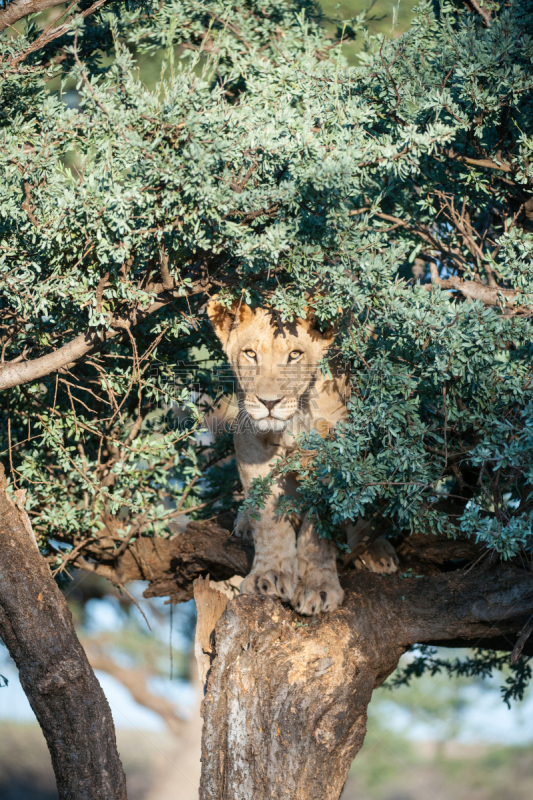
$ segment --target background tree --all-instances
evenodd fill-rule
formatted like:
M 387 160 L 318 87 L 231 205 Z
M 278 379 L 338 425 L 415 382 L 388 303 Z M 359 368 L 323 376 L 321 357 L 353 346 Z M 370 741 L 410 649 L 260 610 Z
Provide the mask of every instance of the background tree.
M 246 572 L 251 554 L 226 538 L 239 495 L 228 432 L 213 441 L 200 437 L 204 416 L 230 387 L 220 351 L 202 311 L 213 294 L 271 304 L 285 320 L 303 312 L 309 302 L 324 323 L 343 314 L 335 346 L 353 371 L 349 421 L 323 441 L 308 437 L 301 447 L 315 451 L 311 465 L 296 458 L 278 466 L 302 474 L 300 510 L 313 507 L 325 536 L 347 517 L 360 518 L 372 537 L 386 532 L 400 548 L 407 582 L 354 574 L 355 551 L 341 559 L 348 591 L 346 608 L 310 628 L 269 601 L 245 598 L 232 603 L 220 622 L 205 714 L 203 797 L 257 797 L 291 774 L 294 797 L 337 797 L 349 764 L 361 743 L 370 691 L 396 666 L 400 654 L 415 642 L 473 643 L 514 650 L 510 695 L 519 696 L 529 671 L 523 649 L 533 605 L 530 570 L 532 454 L 531 355 L 532 225 L 531 2 L 519 0 L 501 7 L 420 3 L 410 30 L 395 40 L 365 33 L 364 16 L 332 26 L 311 2 L 97 2 L 72 3 L 46 30 L 30 21 L 14 31 L 16 19 L 51 4 L 12 2 L 0 11 L 2 75 L 1 316 L 2 447 L 11 491 L 27 490 L 26 507 L 42 552 L 56 571 L 78 566 L 105 574 L 119 584 L 137 577 L 153 578 L 149 593 L 169 594 L 174 601 L 191 597 L 193 578 L 208 571 L 220 578 Z M 139 79 L 134 57 L 165 51 L 159 84 L 149 89 Z M 347 67 L 341 45 L 359 35 L 364 41 L 357 66 Z M 501 657 L 481 653 L 464 669 L 487 670 Z M 170 524 L 185 513 L 196 522 L 175 539 Z M 251 732 L 242 728 L 243 712 L 272 723 Z M 277 685 L 294 687 L 283 699 L 267 691 L 273 674 Z M 293 671 L 293 658 L 317 666 L 312 673 Z M 76 109 L 66 102 L 74 81 L 81 101 Z M 307 760 L 301 758 L 301 730 L 308 726 Z M 243 695 L 250 677 L 265 693 Z M 268 488 L 260 484 L 252 500 L 257 503 Z M 266 638 L 254 646 L 257 625 Z M 243 746 L 226 748 L 234 735 Z

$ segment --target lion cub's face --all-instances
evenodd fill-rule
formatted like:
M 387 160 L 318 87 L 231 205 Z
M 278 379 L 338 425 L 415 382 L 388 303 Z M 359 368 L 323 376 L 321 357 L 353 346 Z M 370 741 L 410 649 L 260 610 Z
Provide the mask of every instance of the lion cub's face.
M 313 401 L 309 396 L 320 362 L 332 341 L 332 336 L 327 336 L 314 329 L 310 320 L 298 320 L 292 323 L 280 323 L 269 309 L 250 310 L 249 306 L 236 304 L 229 310 L 215 300 L 209 303 L 208 315 L 229 359 L 239 383 L 239 407 L 254 421 L 256 430 L 264 432 L 281 432 L 286 428 L 290 419 L 301 410 L 304 398 Z

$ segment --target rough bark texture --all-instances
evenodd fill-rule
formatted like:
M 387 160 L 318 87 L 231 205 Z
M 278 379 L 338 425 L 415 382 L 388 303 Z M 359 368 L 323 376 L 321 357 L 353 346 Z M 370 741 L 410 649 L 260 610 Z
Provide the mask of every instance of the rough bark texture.
M 49 567 L 39 553 L 19 511 L 7 496 L 4 472 L 0 465 L 0 635 L 17 666 L 22 685 L 45 736 L 51 754 L 60 800 L 126 800 L 125 777 L 117 750 L 111 711 L 75 632 L 70 612 L 63 597 L 51 575 Z
M 228 604 L 228 596 L 211 587 L 209 578 L 204 579 L 200 577 L 194 582 L 194 596 L 197 614 L 194 651 L 198 669 L 199 677 L 202 686 L 205 684 L 210 667 L 212 656 L 214 652 L 211 639 L 215 626 Z
M 132 544 L 118 557 L 113 557 L 113 549 L 108 557 L 95 545 L 94 556 L 97 561 L 91 562 L 79 557 L 74 565 L 107 578 L 117 585 L 136 580 L 146 580 L 150 582 L 144 593 L 146 597 L 169 596 L 174 603 L 183 602 L 193 597 L 193 586 L 195 579 L 209 575 L 213 581 L 227 580 L 236 575 L 246 576 L 251 569 L 254 552 L 252 544 L 231 535 L 232 521 L 221 516 L 215 520 L 190 522 L 184 532 L 169 539 L 140 538 Z M 458 559 L 474 563 L 482 553 L 482 548 L 470 540 L 452 540 L 447 538 L 420 534 L 410 536 L 398 549 L 403 569 L 424 574 L 440 574 L 442 564 Z M 354 546 L 349 554 L 341 554 L 338 565 L 340 570 L 348 568 L 373 538 L 381 533 L 379 528 L 369 533 L 367 542 Z M 88 556 L 92 554 L 92 547 L 89 543 L 84 549 Z
M 247 575 L 253 563 L 253 546 L 232 537 L 231 531 L 212 521 L 190 522 L 185 532 L 170 539 L 140 538 L 118 558 L 98 563 L 92 563 L 80 558 L 75 565 L 107 578 L 116 584 L 122 584 L 134 580 L 147 580 L 151 583 L 144 592 L 145 597 L 169 596 L 174 603 L 183 602 L 193 597 L 193 583 L 197 577 L 209 575 L 216 581 L 227 580 L 236 575 Z
M 197 644 L 202 674 L 207 676 L 204 704 L 203 758 L 200 800 L 268 800 L 290 797 L 300 800 L 337 800 L 350 765 L 365 737 L 367 707 L 373 691 L 394 670 L 402 653 L 416 642 L 458 647 L 479 646 L 511 651 L 533 611 L 533 574 L 518 565 L 490 565 L 488 554 L 472 542 L 422 534 L 409 536 L 398 548 L 402 571 L 421 576 L 400 580 L 398 575 L 381 576 L 352 569 L 356 551 L 338 560 L 346 599 L 341 610 L 317 618 L 301 617 L 272 599 L 242 596 L 230 602 L 212 632 L 221 602 L 205 581 L 196 581 L 200 623 Z M 140 539 L 113 561 L 85 566 L 119 583 L 140 578 L 150 580 L 145 596 L 169 595 L 174 603 L 191 598 L 195 579 L 209 574 L 219 581 L 250 572 L 254 549 L 236 538 L 216 521 L 190 522 L 185 532 L 168 540 Z M 533 655 L 532 637 L 525 641 L 524 654 Z M 460 563 L 473 569 L 457 569 Z
M 331 614 L 305 620 L 271 599 L 243 596 L 231 602 L 217 624 L 214 635 L 215 645 L 203 706 L 202 777 L 199 800 L 271 800 L 288 797 L 298 800 L 337 800 L 351 763 L 364 741 L 368 705 L 373 691 L 394 670 L 402 653 L 417 641 L 489 646 L 495 641 L 505 641 L 511 650 L 517 634 L 533 610 L 533 576 L 514 567 L 500 567 L 471 574 L 456 572 L 405 580 L 353 571 L 342 580 L 347 595 L 343 607 Z

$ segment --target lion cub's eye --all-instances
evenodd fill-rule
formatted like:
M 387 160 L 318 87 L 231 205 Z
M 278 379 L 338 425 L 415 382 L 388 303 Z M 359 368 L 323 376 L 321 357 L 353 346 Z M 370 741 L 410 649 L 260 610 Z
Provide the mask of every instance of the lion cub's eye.
M 250 359 L 255 360 L 256 358 L 256 354 L 254 350 L 249 349 L 243 351 L 246 356 Z
M 302 352 L 297 350 L 293 350 L 289 355 L 289 362 L 293 362 L 297 361 L 301 358 L 303 354 Z

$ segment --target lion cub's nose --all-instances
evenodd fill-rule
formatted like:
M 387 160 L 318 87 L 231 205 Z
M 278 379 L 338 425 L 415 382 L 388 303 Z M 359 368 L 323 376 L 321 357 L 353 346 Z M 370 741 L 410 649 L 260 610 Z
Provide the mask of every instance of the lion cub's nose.
M 266 400 L 258 397 L 259 401 L 268 409 L 269 413 L 279 401 L 278 399 L 274 400 Z

